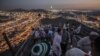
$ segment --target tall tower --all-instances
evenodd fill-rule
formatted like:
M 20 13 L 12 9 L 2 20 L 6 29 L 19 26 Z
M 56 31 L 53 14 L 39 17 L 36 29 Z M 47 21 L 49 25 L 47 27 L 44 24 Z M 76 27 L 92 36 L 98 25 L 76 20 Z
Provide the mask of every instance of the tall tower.
M 51 4 L 50 9 L 53 9 L 52 5 Z
M 50 10 L 53 10 L 53 8 L 52 4 L 53 0 L 51 0 L 51 3 Z

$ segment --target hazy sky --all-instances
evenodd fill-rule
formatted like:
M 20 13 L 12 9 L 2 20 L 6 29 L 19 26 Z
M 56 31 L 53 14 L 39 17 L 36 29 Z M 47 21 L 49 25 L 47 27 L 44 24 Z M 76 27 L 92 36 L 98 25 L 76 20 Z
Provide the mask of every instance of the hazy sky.
M 0 7 L 3 8 L 29 8 L 27 9 L 36 8 L 38 9 L 39 8 L 45 9 L 46 7 L 46 9 L 50 8 L 51 5 L 53 5 L 53 8 L 58 9 L 62 8 L 63 9 L 67 9 L 67 8 L 71 9 L 75 9 L 79 8 L 80 10 L 80 8 L 85 9 L 93 9 L 94 7 L 94 9 L 98 8 L 96 9 L 100 8 L 100 0 L 0 0 Z

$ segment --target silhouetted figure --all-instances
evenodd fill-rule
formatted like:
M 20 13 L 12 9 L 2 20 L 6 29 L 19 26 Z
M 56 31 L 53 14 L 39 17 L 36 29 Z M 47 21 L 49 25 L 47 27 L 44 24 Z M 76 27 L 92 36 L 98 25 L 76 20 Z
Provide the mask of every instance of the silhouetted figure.
M 12 47 L 8 38 L 7 37 L 6 33 L 3 33 L 4 38 L 6 42 L 9 47 L 10 50 L 12 54 L 12 56 L 15 56 L 15 54 Z

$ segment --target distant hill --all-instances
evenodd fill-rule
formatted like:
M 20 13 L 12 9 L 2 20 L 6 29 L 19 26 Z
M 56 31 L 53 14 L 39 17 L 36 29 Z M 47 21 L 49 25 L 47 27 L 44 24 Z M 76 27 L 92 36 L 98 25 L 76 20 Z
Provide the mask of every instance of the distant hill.
M 28 11 L 35 12 L 39 12 L 48 13 L 48 11 L 43 9 L 32 9 Z
M 94 11 L 88 14 L 95 16 L 100 16 L 100 10 L 96 11 Z
M 12 9 L 7 11 L 19 12 L 24 12 L 22 11 L 27 12 L 42 12 L 47 13 L 49 11 L 42 9 L 35 9 L 27 10 L 20 8 L 18 9 Z
M 7 10 L 11 12 L 11 11 L 14 12 L 22 12 L 25 11 L 23 12 L 27 11 L 29 11 L 21 8 L 18 9 L 15 9 Z

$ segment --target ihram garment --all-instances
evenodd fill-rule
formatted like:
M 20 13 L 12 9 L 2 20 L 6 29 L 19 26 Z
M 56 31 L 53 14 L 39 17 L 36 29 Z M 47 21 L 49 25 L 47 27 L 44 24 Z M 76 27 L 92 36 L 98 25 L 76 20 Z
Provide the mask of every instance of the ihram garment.
M 77 48 L 73 48 L 67 51 L 65 56 L 85 56 L 87 54 L 81 50 Z
M 62 38 L 61 34 L 60 36 L 56 31 L 54 35 L 53 45 L 53 49 L 54 53 L 58 56 L 61 56 L 61 46 L 60 45 Z

